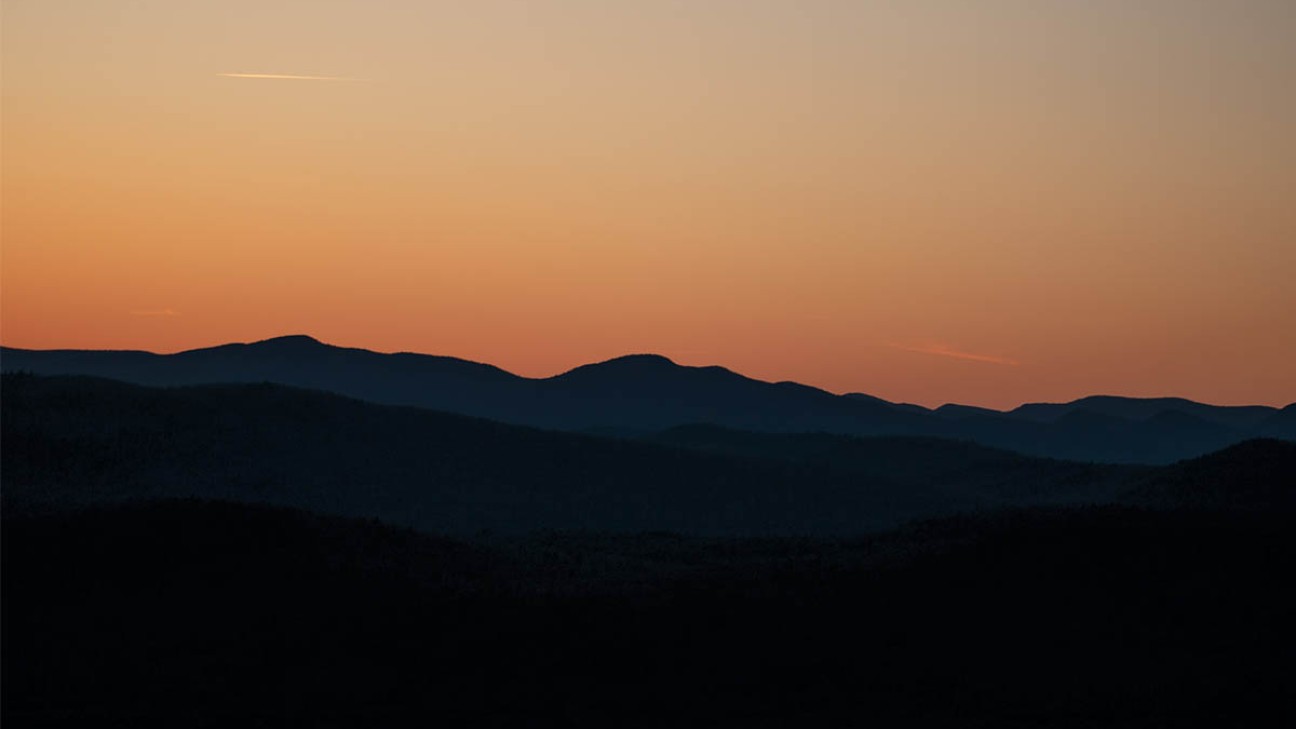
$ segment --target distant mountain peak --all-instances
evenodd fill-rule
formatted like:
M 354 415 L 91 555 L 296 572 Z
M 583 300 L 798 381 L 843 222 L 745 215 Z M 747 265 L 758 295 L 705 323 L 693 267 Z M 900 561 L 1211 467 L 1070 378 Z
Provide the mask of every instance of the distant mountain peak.
M 655 382 L 662 386 L 711 387 L 720 382 L 731 383 L 753 383 L 765 386 L 770 384 L 757 381 L 718 366 L 700 366 L 680 365 L 664 355 L 643 353 L 627 355 L 596 363 L 580 366 L 556 376 L 553 380 L 566 383 L 596 383 L 600 386 L 617 386 Z
M 250 346 L 327 346 L 319 340 L 306 334 L 297 334 L 293 335 L 287 335 L 271 338 L 250 343 Z
M 603 361 L 580 366 L 566 372 L 557 377 L 564 378 L 572 376 L 584 376 L 594 373 L 659 372 L 671 371 L 683 368 L 666 357 L 658 354 L 643 353 L 626 355 Z
M 620 356 L 597 364 L 594 366 L 605 365 L 646 365 L 669 366 L 679 366 L 674 361 L 660 354 L 646 353 L 638 353 Z
M 177 354 L 182 357 L 203 356 L 219 353 L 241 352 L 245 354 L 260 353 L 282 354 L 289 353 L 309 356 L 335 347 L 325 344 L 310 336 L 302 334 L 280 336 L 251 342 L 235 342 L 187 350 Z

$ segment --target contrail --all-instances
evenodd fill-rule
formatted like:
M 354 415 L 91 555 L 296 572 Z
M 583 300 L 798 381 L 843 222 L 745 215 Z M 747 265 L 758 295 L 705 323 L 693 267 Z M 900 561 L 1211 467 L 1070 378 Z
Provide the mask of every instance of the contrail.
M 911 346 L 892 343 L 887 343 L 889 347 L 904 351 L 933 355 L 1008 366 L 1019 366 L 1020 362 L 1010 359 L 992 355 L 972 353 L 959 351 L 943 345 L 937 344 L 922 346 Z
M 218 73 L 217 76 L 231 78 L 256 79 L 287 80 L 324 81 L 358 81 L 363 80 L 347 77 L 280 74 L 246 73 Z

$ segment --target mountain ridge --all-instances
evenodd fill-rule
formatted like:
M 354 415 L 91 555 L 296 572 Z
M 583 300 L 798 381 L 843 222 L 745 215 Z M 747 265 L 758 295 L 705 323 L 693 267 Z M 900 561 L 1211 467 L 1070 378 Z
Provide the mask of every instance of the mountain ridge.
M 720 366 L 686 366 L 657 353 L 636 353 L 575 367 L 552 377 L 527 378 L 494 365 L 453 357 L 407 352 L 383 353 L 328 344 L 308 335 L 295 334 L 247 343 L 234 343 L 167 354 L 128 350 L 34 350 L 0 347 L 0 366 L 4 371 L 100 376 L 139 384 L 167 386 L 229 382 L 268 382 L 324 390 L 383 404 L 425 407 L 511 423 L 559 430 L 649 433 L 696 422 L 766 432 L 822 432 L 852 435 L 914 435 L 962 439 L 1032 455 L 1107 462 L 1167 463 L 1205 453 L 1253 437 L 1296 438 L 1292 405 L 1283 410 L 1267 406 L 1215 406 L 1179 398 L 1130 398 L 1106 395 L 1091 396 L 1066 403 L 1030 403 L 1005 411 L 949 403 L 933 410 L 857 392 L 840 394 L 796 382 L 769 382 L 749 377 Z M 1165 413 L 1182 413 L 1188 420 Z

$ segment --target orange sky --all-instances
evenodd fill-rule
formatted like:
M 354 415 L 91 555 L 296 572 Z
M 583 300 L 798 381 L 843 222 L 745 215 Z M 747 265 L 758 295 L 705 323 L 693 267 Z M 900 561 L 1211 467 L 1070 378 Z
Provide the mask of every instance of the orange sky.
M 1000 407 L 1093 394 L 1180 395 L 1210 402 L 1285 404 L 1296 399 L 1296 19 L 1291 1 L 915 0 L 906 3 L 828 0 L 552 1 L 271 0 L 6 0 L 3 6 L 3 239 L 0 251 L 0 338 L 6 346 L 179 349 L 303 332 L 340 345 L 458 355 L 535 376 L 631 352 L 659 352 L 687 364 L 721 364 L 746 374 L 932 405 L 952 401 Z

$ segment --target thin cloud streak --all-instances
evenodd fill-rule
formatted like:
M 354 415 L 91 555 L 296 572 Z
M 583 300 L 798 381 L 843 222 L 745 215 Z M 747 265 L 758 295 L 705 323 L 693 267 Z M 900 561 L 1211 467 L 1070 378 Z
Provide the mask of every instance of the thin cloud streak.
M 219 77 L 247 79 L 290 80 L 317 81 L 360 81 L 363 80 L 349 77 L 282 74 L 248 73 L 216 73 Z
M 935 344 L 918 346 L 893 343 L 887 343 L 889 347 L 903 351 L 932 355 L 1013 367 L 1020 366 L 1020 362 L 1012 359 L 991 355 L 966 352 L 960 351 L 941 344 Z

